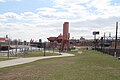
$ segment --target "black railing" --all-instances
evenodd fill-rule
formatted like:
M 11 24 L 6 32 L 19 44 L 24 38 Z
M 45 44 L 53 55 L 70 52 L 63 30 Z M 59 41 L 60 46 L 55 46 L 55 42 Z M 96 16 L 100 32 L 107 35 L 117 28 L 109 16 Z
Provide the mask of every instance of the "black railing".
M 115 49 L 106 48 L 102 49 L 101 48 L 97 48 L 95 49 L 106 54 L 112 55 L 113 56 L 120 57 L 120 49 L 116 49 L 116 56 L 115 53 Z

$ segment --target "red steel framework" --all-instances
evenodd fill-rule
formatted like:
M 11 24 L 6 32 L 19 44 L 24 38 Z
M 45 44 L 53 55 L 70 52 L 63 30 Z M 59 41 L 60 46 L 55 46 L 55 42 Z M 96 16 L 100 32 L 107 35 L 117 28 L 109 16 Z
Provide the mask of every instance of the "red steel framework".
M 60 34 L 58 37 L 52 37 L 46 38 L 51 42 L 57 41 L 58 42 L 58 46 L 60 46 L 60 50 L 59 48 L 60 51 L 69 50 L 69 40 L 70 36 L 69 29 L 69 22 L 64 22 L 63 27 L 63 35 Z

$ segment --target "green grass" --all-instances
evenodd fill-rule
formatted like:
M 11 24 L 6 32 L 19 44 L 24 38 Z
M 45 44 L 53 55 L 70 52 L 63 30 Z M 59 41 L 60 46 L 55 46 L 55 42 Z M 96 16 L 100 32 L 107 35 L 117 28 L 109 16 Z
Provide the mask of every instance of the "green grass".
M 80 51 L 76 50 L 72 50 L 74 51 L 68 51 L 64 53 L 76 54 Z
M 1 68 L 0 71 L 0 80 L 120 80 L 120 61 L 117 59 L 111 56 L 104 54 L 101 53 L 96 51 L 89 51 L 84 50 L 83 52 L 82 50 L 82 54 L 76 53 L 74 54 L 77 56 L 73 57 L 57 58 L 51 59 L 39 60 L 31 63 L 27 63 L 27 64 L 10 67 L 5 68 Z M 75 52 L 71 52 L 72 54 Z
M 15 58 L 10 58 L 4 57 L 0 57 L 0 61 L 10 60 L 13 59 L 17 59 Z
M 18 57 L 35 57 L 44 56 L 44 52 L 42 51 L 32 51 L 34 52 L 29 52 L 25 54 L 22 53 L 20 54 L 15 55 Z M 45 52 L 45 56 L 54 56 L 59 54 L 53 53 Z
M 8 58 L 9 57 L 0 57 L 0 61 L 4 61 L 7 60 L 15 59 L 19 57 L 37 57 L 44 56 L 44 52 L 42 51 L 32 51 L 34 52 L 25 53 L 27 54 L 21 53 L 22 54 L 13 55 Z M 45 56 L 54 56 L 59 55 L 55 53 L 45 52 Z

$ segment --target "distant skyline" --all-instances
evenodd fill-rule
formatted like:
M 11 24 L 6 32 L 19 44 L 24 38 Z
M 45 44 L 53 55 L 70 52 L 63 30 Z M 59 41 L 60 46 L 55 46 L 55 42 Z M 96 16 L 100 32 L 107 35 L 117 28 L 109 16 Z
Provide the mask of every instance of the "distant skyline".
M 62 34 L 63 23 L 65 22 L 69 22 L 70 24 L 70 30 L 71 36 L 70 38 L 74 37 L 76 39 L 80 39 L 80 37 L 83 37 L 87 39 L 93 39 L 92 31 L 100 31 L 100 35 L 96 36 L 98 37 L 103 36 L 103 35 L 105 31 L 107 36 L 111 33 L 113 37 L 115 34 L 115 25 L 116 21 L 118 21 L 120 26 L 120 1 L 120 0 L 0 0 L 0 37 L 5 37 L 5 35 L 8 35 L 10 38 L 15 39 L 20 39 L 29 41 L 31 38 L 35 40 L 41 39 L 45 41 L 47 41 L 47 38 L 51 36 L 58 36 L 61 32 Z M 120 27 L 119 27 L 118 31 L 118 35 L 120 35 Z

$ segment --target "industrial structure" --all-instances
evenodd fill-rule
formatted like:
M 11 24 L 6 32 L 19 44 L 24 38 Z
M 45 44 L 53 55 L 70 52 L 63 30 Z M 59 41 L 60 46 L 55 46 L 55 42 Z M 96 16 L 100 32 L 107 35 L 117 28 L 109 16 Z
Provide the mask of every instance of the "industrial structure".
M 50 42 L 51 44 L 49 45 L 54 45 L 55 47 L 54 43 L 57 42 L 56 45 L 59 49 L 60 51 L 69 50 L 70 48 L 70 44 L 69 40 L 70 36 L 69 29 L 69 22 L 64 22 L 63 27 L 63 35 L 61 34 L 57 37 L 51 37 L 47 38 Z

